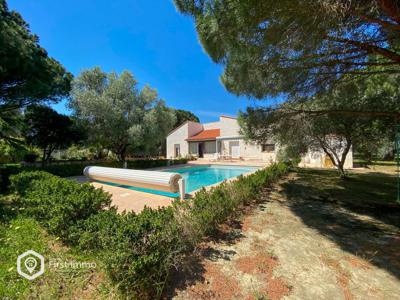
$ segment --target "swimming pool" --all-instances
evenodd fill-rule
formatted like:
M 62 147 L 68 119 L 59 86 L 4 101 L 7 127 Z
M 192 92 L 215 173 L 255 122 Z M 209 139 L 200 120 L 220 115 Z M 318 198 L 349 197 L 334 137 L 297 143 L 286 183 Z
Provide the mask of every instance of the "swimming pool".
M 202 166 L 192 166 L 181 168 L 174 168 L 162 170 L 162 171 L 169 172 L 178 173 L 185 179 L 185 183 L 186 193 L 190 193 L 203 187 L 212 185 L 237 176 L 247 173 L 252 172 L 258 169 L 258 167 L 238 166 L 212 165 L 204 165 Z M 141 191 L 149 193 L 171 197 L 176 197 L 180 195 L 177 194 L 166 192 L 143 188 L 140 188 L 132 186 L 121 185 L 105 182 L 104 183 L 115 186 L 119 186 L 125 188 L 133 190 Z
M 186 191 L 190 193 L 191 192 L 206 186 L 212 185 L 230 178 L 236 177 L 242 174 L 254 171 L 258 168 L 250 167 L 222 166 L 212 165 L 207 165 L 205 166 L 200 166 L 185 168 L 168 170 L 168 172 L 173 172 L 181 174 L 185 180 L 186 186 Z

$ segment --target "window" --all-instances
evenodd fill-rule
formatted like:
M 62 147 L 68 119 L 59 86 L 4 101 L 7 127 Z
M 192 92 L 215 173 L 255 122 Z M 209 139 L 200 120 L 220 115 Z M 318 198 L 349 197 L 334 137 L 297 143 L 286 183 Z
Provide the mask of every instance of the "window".
M 196 154 L 197 156 L 198 152 L 198 143 L 189 143 L 189 154 Z
M 274 152 L 275 150 L 275 144 L 262 144 L 262 152 Z
M 204 153 L 207 154 L 211 154 L 216 153 L 216 143 L 215 141 L 212 141 L 208 142 L 204 142 Z
M 180 144 L 174 144 L 174 147 L 175 157 L 180 157 Z

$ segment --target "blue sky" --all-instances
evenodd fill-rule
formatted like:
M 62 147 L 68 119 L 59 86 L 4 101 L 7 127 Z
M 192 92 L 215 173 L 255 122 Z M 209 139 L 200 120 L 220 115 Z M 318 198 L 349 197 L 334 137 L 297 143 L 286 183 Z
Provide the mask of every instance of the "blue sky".
M 30 25 L 32 32 L 39 36 L 41 45 L 48 51 L 49 55 L 61 62 L 69 71 L 76 75 L 83 69 L 99 66 L 104 70 L 120 72 L 125 69 L 131 71 L 141 84 L 149 84 L 158 90 L 160 97 L 166 100 L 168 106 L 192 111 L 204 122 L 216 120 L 219 114 L 236 115 L 238 111 L 257 103 L 244 97 L 237 97 L 227 92 L 220 82 L 219 77 L 222 71 L 222 67 L 213 63 L 199 43 L 192 19 L 177 12 L 171 0 L 116 0 L 112 1 L 98 0 L 71 0 L 67 1 L 39 0 L 32 1 L 22 0 L 8 0 L 9 8 L 17 10 Z M 54 106 L 59 112 L 68 113 L 64 102 Z

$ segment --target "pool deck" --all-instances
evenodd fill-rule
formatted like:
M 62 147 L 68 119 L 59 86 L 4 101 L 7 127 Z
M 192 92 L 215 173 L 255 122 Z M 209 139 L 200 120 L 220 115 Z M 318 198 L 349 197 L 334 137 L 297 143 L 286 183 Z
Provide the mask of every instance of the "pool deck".
M 174 199 L 166 196 L 158 195 L 109 185 L 97 182 L 90 182 L 95 188 L 100 188 L 112 195 L 112 205 L 117 207 L 118 212 L 131 211 L 138 213 L 146 207 L 154 208 L 170 206 Z M 202 165 L 217 165 L 242 166 L 256 166 L 258 167 L 265 166 L 265 163 L 261 165 L 256 165 L 249 162 L 246 164 L 238 164 L 235 162 L 230 162 L 226 161 L 220 162 L 198 161 L 194 161 L 184 165 L 178 165 L 166 167 L 147 169 L 150 170 L 158 170 L 178 168 Z M 90 181 L 84 176 L 74 176 L 68 178 L 74 180 L 80 183 L 85 183 Z M 206 187 L 206 189 L 210 189 L 212 187 L 220 184 L 220 182 Z M 236 180 L 235 178 L 231 178 L 226 181 Z M 197 191 L 189 193 L 192 195 Z M 245 163 L 243 160 L 241 163 Z
M 170 206 L 174 199 L 169 197 L 147 193 L 109 185 L 96 182 L 90 182 L 90 184 L 97 188 L 100 188 L 111 195 L 112 199 L 112 205 L 117 207 L 118 212 L 129 211 L 133 211 L 137 213 L 143 210 L 145 206 L 152 208 L 156 208 L 161 207 Z M 68 178 L 80 182 L 80 183 L 89 182 L 89 180 L 84 176 L 76 176 Z

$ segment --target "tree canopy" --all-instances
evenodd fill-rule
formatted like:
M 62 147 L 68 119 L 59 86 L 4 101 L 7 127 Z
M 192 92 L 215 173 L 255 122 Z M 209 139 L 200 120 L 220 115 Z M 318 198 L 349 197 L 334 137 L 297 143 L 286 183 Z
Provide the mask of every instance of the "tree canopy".
M 180 109 L 177 109 L 173 112 L 175 112 L 176 118 L 176 123 L 174 124 L 174 128 L 175 128 L 187 121 L 200 122 L 199 118 L 196 115 L 189 111 Z
M 379 73 L 390 74 L 400 72 L 400 6 L 397 0 L 272 0 L 205 0 L 201 1 L 185 0 L 175 0 L 176 6 L 181 12 L 193 16 L 198 34 L 204 48 L 214 61 L 225 66 L 222 81 L 228 90 L 236 94 L 262 98 L 266 96 L 275 96 L 281 93 L 290 94 L 311 95 L 330 88 L 334 83 L 345 75 L 350 78 Z
M 139 91 L 138 83 L 130 72 L 125 71 L 120 74 L 103 72 L 100 68 L 96 67 L 82 72 L 74 81 L 70 106 L 74 111 L 77 117 L 85 124 L 89 134 L 89 143 L 111 150 L 116 154 L 119 160 L 124 160 L 127 154 L 131 154 L 135 152 L 147 153 L 155 151 L 155 148 L 159 147 L 167 132 L 171 130 L 176 121 L 174 112 L 165 106 L 164 102 L 159 98 L 156 90 L 146 85 Z
M 367 152 L 376 151 L 375 145 L 379 145 L 383 141 L 388 140 L 394 137 L 394 125 L 397 120 L 386 111 L 400 111 L 399 90 L 399 75 L 387 80 L 382 82 L 376 78 L 357 82 L 353 81 L 339 85 L 327 93 L 301 99 L 295 99 L 273 108 L 248 108 L 246 112 L 241 114 L 239 119 L 245 135 L 249 138 L 263 143 L 273 138 L 290 152 L 296 154 L 303 154 L 309 150 L 323 150 L 343 176 L 344 174 L 343 167 L 347 154 L 351 147 L 360 148 Z
M 84 136 L 84 134 L 82 130 L 74 124 L 70 117 L 58 113 L 50 107 L 38 105 L 32 105 L 27 107 L 24 117 L 25 119 L 25 128 L 23 131 L 23 135 L 27 144 L 38 147 L 42 150 L 42 161 L 49 161 L 54 150 L 60 150 L 65 149 L 74 143 L 76 143 L 82 140 Z
M 29 26 L 23 19 L 20 14 L 14 11 L 10 11 L 5 0 L 0 0 L 0 106 L 0 113 L 11 110 L 23 107 L 30 104 L 46 101 L 51 101 L 55 102 L 68 95 L 72 76 L 59 62 L 49 56 L 46 50 L 39 45 L 39 38 L 30 31 Z

